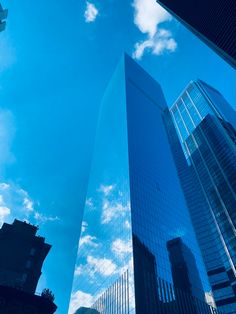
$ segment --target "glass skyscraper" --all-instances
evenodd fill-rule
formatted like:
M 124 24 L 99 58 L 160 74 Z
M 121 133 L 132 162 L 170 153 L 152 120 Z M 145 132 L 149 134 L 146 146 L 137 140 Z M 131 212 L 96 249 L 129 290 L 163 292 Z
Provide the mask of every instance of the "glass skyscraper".
M 226 313 L 236 313 L 236 144 L 236 134 L 235 129 L 236 119 L 235 112 L 218 91 L 202 81 L 198 80 L 189 84 L 170 109 L 170 114 L 166 113 L 166 117 L 171 145 L 181 182 L 201 249 L 217 307 L 221 309 Z M 173 120 L 177 134 L 173 128 Z M 181 151 L 181 144 L 185 157 Z
M 176 314 L 219 313 L 205 303 L 205 296 L 210 290 L 207 276 L 180 184 L 164 121 L 164 113 L 167 107 L 160 85 L 156 82 L 129 57 L 125 55 L 120 62 L 106 90 L 101 106 L 86 200 L 70 304 L 70 313 L 126 314 L 131 313 L 143 314 L 170 313 Z M 179 268 L 181 276 L 177 276 Z

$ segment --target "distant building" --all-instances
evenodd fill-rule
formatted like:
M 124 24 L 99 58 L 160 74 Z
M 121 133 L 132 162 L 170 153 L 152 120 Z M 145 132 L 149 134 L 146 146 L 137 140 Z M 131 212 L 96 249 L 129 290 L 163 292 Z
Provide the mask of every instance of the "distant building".
M 158 306 L 160 302 L 158 295 L 158 283 L 157 268 L 156 259 L 155 255 L 151 253 L 151 252 L 140 240 L 136 235 L 133 235 L 133 240 L 134 262 L 134 266 L 136 269 L 135 288 L 137 292 L 136 295 L 136 307 L 140 310 L 136 313 L 158 313 Z M 149 302 L 144 302 L 144 300 L 149 300 Z M 142 287 L 142 289 L 139 288 Z
M 0 231 L 0 313 L 12 313 L 49 314 L 54 313 L 57 307 L 53 302 L 55 298 L 47 288 L 40 296 L 34 294 L 41 274 L 41 270 L 44 260 L 48 253 L 52 245 L 45 243 L 45 238 L 36 235 L 38 228 L 35 226 L 28 223 L 16 220 L 11 224 L 4 223 Z
M 236 0 L 219 0 L 215 1 L 195 0 L 156 0 L 161 5 L 204 42 L 229 63 L 231 66 L 236 67 L 236 20 L 235 16 L 236 8 Z
M 5 11 L 2 7 L 0 2 L 0 32 L 4 30 L 5 29 L 6 23 L 4 20 L 7 18 L 8 10 L 5 9 Z
M 201 281 L 194 256 L 191 251 L 184 243 L 180 237 L 167 241 L 167 249 L 168 249 L 171 266 L 173 281 L 175 287 L 189 293 L 189 294 L 196 297 L 204 301 L 205 297 Z
M 14 220 L 13 224 L 4 223 L 0 231 L 0 284 L 18 288 L 30 293 L 34 293 L 41 273 L 41 269 L 45 258 L 50 250 L 51 246 L 45 242 L 45 238 L 36 235 L 38 227 L 18 220 Z

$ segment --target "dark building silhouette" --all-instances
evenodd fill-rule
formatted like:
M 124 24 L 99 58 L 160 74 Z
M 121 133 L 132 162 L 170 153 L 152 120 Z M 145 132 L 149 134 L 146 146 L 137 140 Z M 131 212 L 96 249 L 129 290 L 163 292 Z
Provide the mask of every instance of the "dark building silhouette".
M 7 18 L 8 10 L 2 8 L 1 3 L 0 4 L 0 32 L 4 30 L 6 25 L 5 19 Z
M 38 228 L 35 226 L 18 220 L 14 220 L 13 224 L 4 223 L 0 231 L 0 284 L 18 288 L 30 293 L 34 293 L 41 273 L 41 269 L 45 258 L 50 250 L 51 246 L 45 242 L 45 238 L 36 235 Z
M 194 256 L 190 249 L 186 246 L 180 237 L 167 241 L 167 248 L 169 253 L 169 257 L 171 265 L 172 274 L 174 286 L 202 300 L 205 298 L 201 281 Z
M 45 243 L 45 238 L 36 235 L 38 228 L 35 226 L 28 223 L 16 220 L 11 224 L 4 223 L 0 231 L 0 312 L 5 314 L 10 313 L 50 314 L 56 312 L 57 306 L 53 303 L 54 297 L 50 291 L 46 289 L 42 292 L 41 296 L 35 294 L 36 287 L 41 274 L 41 270 L 44 260 L 48 253 L 52 245 Z
M 45 297 L 39 296 L 41 295 L 30 294 L 21 290 L 14 288 L 0 285 L 0 314 L 52 314 L 56 311 L 57 307 L 53 302 L 53 301 Z
M 232 66 L 236 68 L 236 20 L 235 16 L 236 8 L 236 0 L 219 0 L 215 1 L 195 0 L 155 0 L 188 28 L 191 31 L 209 46 Z

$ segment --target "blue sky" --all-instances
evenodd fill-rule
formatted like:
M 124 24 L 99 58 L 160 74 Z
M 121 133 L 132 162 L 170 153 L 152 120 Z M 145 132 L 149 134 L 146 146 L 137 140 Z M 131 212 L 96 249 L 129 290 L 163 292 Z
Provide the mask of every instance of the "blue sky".
M 40 225 L 40 232 L 53 247 L 45 262 L 42 279 L 39 284 L 39 290 L 46 286 L 53 290 L 56 296 L 56 302 L 60 309 L 57 313 L 66 313 L 69 300 L 82 212 L 87 186 L 89 168 L 99 105 L 106 86 L 124 50 L 135 58 L 162 86 L 168 105 L 172 103 L 191 79 L 200 78 L 213 86 L 221 92 L 234 108 L 236 96 L 235 87 L 235 71 L 209 48 L 155 4 L 152 0 L 119 1 L 115 0 L 98 1 L 60 0 L 42 1 L 34 2 L 27 0 L 2 1 L 2 5 L 9 9 L 6 30 L 0 34 L 0 210 L 0 221 L 12 222 L 14 216 Z

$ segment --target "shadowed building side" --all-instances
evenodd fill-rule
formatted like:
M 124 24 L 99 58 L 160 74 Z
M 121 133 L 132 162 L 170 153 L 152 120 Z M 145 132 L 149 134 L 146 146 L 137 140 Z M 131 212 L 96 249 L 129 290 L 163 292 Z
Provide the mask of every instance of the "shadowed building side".
M 235 16 L 236 8 L 236 2 L 233 0 L 221 0 L 215 1 L 193 0 L 155 0 L 168 11 L 199 38 L 204 42 L 226 61 L 235 68 L 236 66 L 236 20 Z

